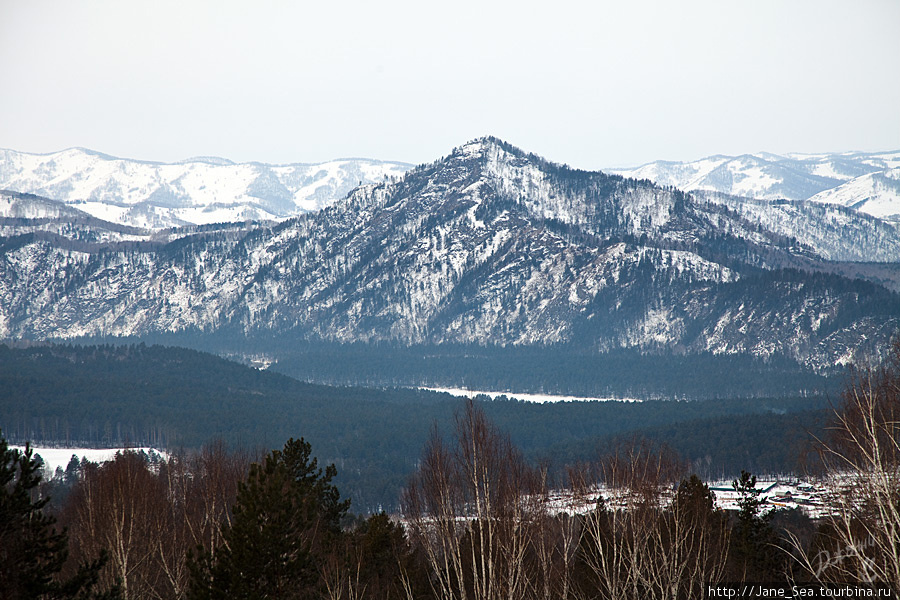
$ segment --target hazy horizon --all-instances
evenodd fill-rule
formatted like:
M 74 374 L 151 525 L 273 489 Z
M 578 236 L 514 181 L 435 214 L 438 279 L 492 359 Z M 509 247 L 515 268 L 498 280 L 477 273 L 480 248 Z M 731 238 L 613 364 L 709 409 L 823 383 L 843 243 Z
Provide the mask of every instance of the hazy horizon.
M 208 160 L 223 160 L 235 164 L 258 164 L 270 166 L 281 166 L 303 164 L 315 164 L 347 160 L 370 160 L 384 162 L 404 163 L 413 166 L 429 163 L 441 157 L 437 156 L 417 162 L 408 162 L 373 156 L 335 156 L 316 161 L 300 162 L 302 161 L 271 163 L 252 159 L 244 161 L 233 160 L 227 156 L 205 155 L 188 156 L 180 159 L 169 161 L 160 161 L 134 156 L 121 156 L 110 154 L 99 149 L 80 146 L 72 146 L 45 152 L 28 152 L 16 148 L 0 147 L 0 150 L 10 151 L 40 156 L 47 156 L 71 150 L 80 150 L 117 159 L 152 164 L 166 165 Z M 848 150 L 813 152 L 794 152 L 774 153 L 765 149 L 728 155 L 719 153 L 685 159 L 657 159 L 629 165 L 603 165 L 595 168 L 599 170 L 623 168 L 636 168 L 659 161 L 688 163 L 719 155 L 737 157 L 742 155 L 775 154 L 782 156 L 808 156 L 842 154 L 883 154 L 900 152 L 899 147 L 871 150 Z M 510 143 L 524 151 L 538 155 L 552 162 L 561 163 L 550 156 L 542 154 L 538 149 L 522 147 L 509 140 L 502 140 Z M 448 153 L 454 148 L 479 138 L 473 138 L 448 147 L 441 155 Z
M 429 162 L 469 140 L 489 134 L 558 162 L 589 170 L 642 165 L 657 160 L 690 161 L 716 154 L 878 152 L 900 149 L 900 81 L 889 69 L 900 55 L 900 3 L 882 0 L 852 3 L 806 0 L 745 4 L 708 1 L 556 4 L 466 1 L 439 6 L 396 0 L 386 4 L 360 3 L 119 2 L 63 3 L 41 0 L 24 3 L 0 0 L 0 77 L 6 89 L 0 97 L 0 147 L 42 155 L 77 146 L 119 157 L 169 163 L 203 155 L 272 164 L 314 163 L 350 156 L 415 164 Z

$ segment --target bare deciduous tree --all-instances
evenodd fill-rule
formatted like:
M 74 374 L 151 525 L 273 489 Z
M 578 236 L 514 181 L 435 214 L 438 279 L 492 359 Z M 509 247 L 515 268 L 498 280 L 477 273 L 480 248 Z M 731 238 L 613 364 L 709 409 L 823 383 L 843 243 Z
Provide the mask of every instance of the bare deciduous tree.
M 191 457 L 179 452 L 156 466 L 150 465 L 142 455 L 128 451 L 118 454 L 114 461 L 100 465 L 84 462 L 64 516 L 72 532 L 73 548 L 75 556 L 89 556 L 104 549 L 109 552 L 110 559 L 102 576 L 107 587 L 120 580 L 125 598 L 183 598 L 187 594 L 190 575 L 187 559 L 189 552 L 201 546 L 212 553 L 222 542 L 222 531 L 230 522 L 238 485 L 246 473 L 250 460 L 245 451 L 230 452 L 222 442 L 215 442 Z
M 591 492 L 586 476 L 588 470 L 581 466 L 572 466 L 567 469 L 568 488 L 561 490 L 551 490 L 546 484 L 546 470 L 543 471 L 541 494 L 544 510 L 537 513 L 537 518 L 542 519 L 542 523 L 537 529 L 537 538 L 535 552 L 536 563 L 540 571 L 535 597 L 544 600 L 554 600 L 558 598 L 569 598 L 575 596 L 575 585 L 573 578 L 577 557 L 583 534 L 583 519 L 580 514 L 589 503 Z
M 836 582 L 869 582 L 886 583 L 900 589 L 900 336 L 892 344 L 888 359 L 880 368 L 864 367 L 855 369 L 850 382 L 842 394 L 842 404 L 836 412 L 830 438 L 822 446 L 822 455 L 831 487 L 833 513 L 826 518 L 825 533 L 818 546 L 811 550 L 805 549 L 795 537 L 793 543 L 798 564 L 815 579 Z
M 480 408 L 470 400 L 456 417 L 456 447 L 448 448 L 436 430 L 427 444 L 420 468 L 410 485 L 405 496 L 404 511 L 410 526 L 410 535 L 421 547 L 431 567 L 434 592 L 440 598 L 485 600 L 533 597 L 537 586 L 527 565 L 540 526 L 544 523 L 537 473 L 527 466 L 517 449 L 489 423 Z
M 119 582 L 125 598 L 158 598 L 158 571 L 151 566 L 160 537 L 167 534 L 164 526 L 166 503 L 165 491 L 159 479 L 151 472 L 143 458 L 134 452 L 117 453 L 115 460 L 99 466 L 87 464 L 71 498 L 71 521 L 72 541 L 78 555 L 95 555 L 104 550 L 108 551 L 110 560 L 102 575 L 104 585 L 109 587 Z
M 612 599 L 633 598 L 687 598 L 696 596 L 701 582 L 715 581 L 721 576 L 725 561 L 727 531 L 723 518 L 715 516 L 710 493 L 697 478 L 687 479 L 676 493 L 672 491 L 683 470 L 673 455 L 664 451 L 654 452 L 645 444 L 636 444 L 619 449 L 601 463 L 601 478 L 604 494 L 598 501 L 596 510 L 585 519 L 583 559 L 593 577 L 591 595 Z
M 223 440 L 217 440 L 204 446 L 199 453 L 189 459 L 188 468 L 191 486 L 185 502 L 189 505 L 188 513 L 192 516 L 188 521 L 194 546 L 202 546 L 207 551 L 214 554 L 216 549 L 226 542 L 222 535 L 223 529 L 232 527 L 232 511 L 240 483 L 245 479 L 251 463 L 261 458 L 243 449 L 229 450 Z

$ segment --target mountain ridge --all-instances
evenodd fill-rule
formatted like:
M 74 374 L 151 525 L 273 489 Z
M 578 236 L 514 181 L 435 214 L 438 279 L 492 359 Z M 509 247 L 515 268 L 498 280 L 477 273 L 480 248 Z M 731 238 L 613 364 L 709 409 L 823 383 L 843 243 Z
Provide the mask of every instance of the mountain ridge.
M 402 178 L 359 187 L 334 205 L 275 224 L 263 223 L 176 230 L 152 243 L 96 249 L 74 245 L 83 230 L 69 223 L 56 229 L 70 232 L 69 240 L 25 239 L 2 247 L 0 337 L 37 339 L 181 332 L 203 336 L 225 332 L 262 339 L 273 336 L 340 343 L 385 341 L 403 344 L 469 344 L 541 346 L 567 345 L 602 352 L 618 348 L 694 353 L 745 354 L 759 357 L 786 356 L 817 368 L 848 362 L 874 349 L 900 327 L 900 301 L 895 293 L 900 275 L 890 267 L 831 261 L 820 254 L 830 233 L 822 228 L 798 236 L 727 203 L 619 175 L 570 169 L 488 136 L 459 146 L 443 159 L 411 169 Z M 858 244 L 865 251 L 896 261 L 900 243 L 895 227 L 878 224 L 879 235 Z M 845 209 L 833 209 L 866 236 L 875 221 Z M 824 220 L 812 214 L 803 221 L 812 228 Z
M 755 199 L 776 200 L 810 200 L 816 202 L 839 204 L 885 219 L 900 221 L 900 185 L 884 185 L 874 189 L 869 196 L 859 197 L 858 190 L 865 181 L 879 175 L 892 181 L 897 179 L 896 171 L 900 165 L 900 151 L 852 152 L 825 154 L 795 154 L 781 155 L 765 152 L 735 156 L 716 155 L 692 161 L 656 161 L 632 168 L 619 168 L 609 170 L 624 176 L 648 179 L 662 185 L 671 185 L 687 191 L 708 191 Z
M 401 175 L 410 166 L 403 163 L 365 159 L 337 159 L 323 163 L 274 165 L 257 162 L 237 163 L 218 157 L 200 157 L 169 163 L 120 158 L 84 148 L 71 148 L 59 152 L 44 154 L 32 154 L 0 149 L 0 188 L 47 197 L 75 206 L 97 217 L 127 225 L 158 229 L 177 226 L 210 224 L 216 222 L 246 220 L 279 220 L 320 208 L 337 200 L 358 185 Z

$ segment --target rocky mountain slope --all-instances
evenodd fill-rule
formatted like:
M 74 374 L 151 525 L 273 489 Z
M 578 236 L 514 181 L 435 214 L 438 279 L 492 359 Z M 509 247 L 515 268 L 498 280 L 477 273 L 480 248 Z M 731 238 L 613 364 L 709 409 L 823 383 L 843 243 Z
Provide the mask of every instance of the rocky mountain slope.
M 121 240 L 99 245 L 78 239 L 83 226 L 72 223 L 68 234 L 38 235 L 34 222 L 19 221 L 17 234 L 4 238 L 0 247 L 0 338 L 68 338 L 87 335 L 138 335 L 170 331 L 355 342 L 388 341 L 401 344 L 563 345 L 600 351 L 633 347 L 652 352 L 747 354 L 762 357 L 786 356 L 819 367 L 852 360 L 878 347 L 900 326 L 899 263 L 900 237 L 894 225 L 838 207 L 821 214 L 807 211 L 806 204 L 782 204 L 779 217 L 737 204 L 724 197 L 694 196 L 644 181 L 562 167 L 490 137 L 460 146 L 444 159 L 412 169 L 400 180 L 357 188 L 345 199 L 321 210 L 274 225 L 247 225 L 173 230 L 163 240 Z M 857 241 L 829 241 L 837 233 L 858 236 Z
M 167 164 L 118 158 L 84 149 L 77 148 L 44 155 L 0 150 L 0 189 L 36 194 L 63 202 L 99 218 L 125 225 L 154 229 L 221 222 L 281 219 L 319 209 L 345 196 L 354 187 L 402 175 L 411 166 L 401 163 L 362 159 L 346 159 L 314 164 L 270 165 L 258 163 L 236 164 L 221 158 L 195 158 L 173 164 Z

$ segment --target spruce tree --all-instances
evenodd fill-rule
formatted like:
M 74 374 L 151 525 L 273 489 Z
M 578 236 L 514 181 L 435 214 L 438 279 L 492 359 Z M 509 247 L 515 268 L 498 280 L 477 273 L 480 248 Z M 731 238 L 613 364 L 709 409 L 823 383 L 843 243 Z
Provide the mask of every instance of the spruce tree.
M 340 535 L 340 522 L 349 508 L 349 501 L 341 501 L 338 490 L 331 482 L 337 471 L 332 464 L 323 471 L 311 454 L 311 445 L 302 439 L 289 439 L 283 450 L 271 452 L 261 464 L 252 464 L 247 482 L 241 484 L 233 511 L 233 525 L 223 533 L 223 545 L 212 552 L 201 552 L 199 559 L 192 562 L 191 597 L 196 598 L 304 598 L 317 596 L 321 563 Z
M 775 532 L 771 524 L 772 511 L 762 511 L 765 500 L 761 498 L 761 490 L 756 488 L 757 477 L 742 470 L 740 478 L 733 481 L 731 486 L 739 493 L 737 521 L 732 529 L 732 549 L 741 566 L 743 580 L 765 581 L 772 582 L 782 575 L 781 571 Z

